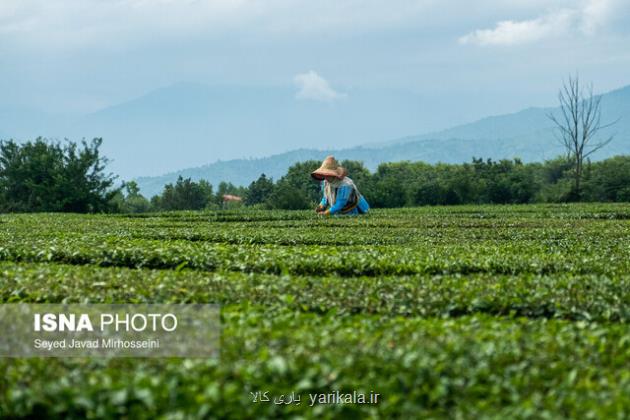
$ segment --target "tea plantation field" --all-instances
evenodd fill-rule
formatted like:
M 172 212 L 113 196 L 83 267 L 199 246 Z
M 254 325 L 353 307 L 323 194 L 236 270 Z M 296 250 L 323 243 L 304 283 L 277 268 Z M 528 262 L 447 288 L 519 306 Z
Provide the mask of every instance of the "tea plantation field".
M 311 212 L 228 211 L 222 212 L 188 212 L 132 216 L 40 214 L 28 215 L 0 215 L 0 303 L 22 302 L 113 303 L 216 303 L 222 306 L 221 356 L 217 359 L 0 359 L 0 417 L 179 418 L 536 418 L 625 419 L 630 417 L 630 205 L 571 205 L 473 206 L 377 210 L 364 217 L 322 219 Z M 308 394 L 336 392 L 379 392 L 379 404 L 309 404 Z M 302 404 L 253 403 L 250 392 L 268 391 L 270 396 L 294 392 L 302 395 Z

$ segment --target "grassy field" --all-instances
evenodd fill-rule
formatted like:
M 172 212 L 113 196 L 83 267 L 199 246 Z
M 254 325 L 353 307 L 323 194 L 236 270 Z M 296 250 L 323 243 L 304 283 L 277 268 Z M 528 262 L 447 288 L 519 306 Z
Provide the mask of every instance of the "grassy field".
M 321 219 L 310 212 L 239 211 L 131 216 L 33 215 L 0 215 L 0 302 L 167 303 L 217 303 L 222 305 L 221 359 L 0 359 L 0 416 L 179 418 L 373 417 L 378 418 L 630 418 L 630 205 L 532 205 L 528 206 L 462 206 L 374 211 L 366 217 Z M 379 404 L 308 404 L 308 394 L 337 391 L 379 392 Z M 253 403 L 249 392 L 268 391 L 271 396 L 294 392 L 302 395 L 302 404 Z

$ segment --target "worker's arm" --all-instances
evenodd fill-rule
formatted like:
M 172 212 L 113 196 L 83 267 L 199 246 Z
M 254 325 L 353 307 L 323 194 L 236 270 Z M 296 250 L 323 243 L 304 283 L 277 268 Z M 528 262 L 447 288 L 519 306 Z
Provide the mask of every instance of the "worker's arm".
M 320 202 L 316 209 L 316 212 L 320 214 L 324 212 L 326 210 L 327 206 L 327 201 L 325 195 L 324 196 Z
M 361 195 L 359 199 L 358 206 L 359 212 L 364 214 L 368 212 L 370 208 L 370 207 L 366 199 Z
M 331 206 L 330 210 L 330 214 L 335 214 L 340 213 L 343 208 L 345 207 L 351 195 L 353 188 L 345 185 L 338 188 L 336 196 L 335 203 Z
M 320 188 L 322 192 L 322 198 L 319 204 L 316 209 L 317 214 L 318 213 L 323 213 L 326 209 L 328 206 L 328 204 L 324 190 L 324 182 L 320 183 Z

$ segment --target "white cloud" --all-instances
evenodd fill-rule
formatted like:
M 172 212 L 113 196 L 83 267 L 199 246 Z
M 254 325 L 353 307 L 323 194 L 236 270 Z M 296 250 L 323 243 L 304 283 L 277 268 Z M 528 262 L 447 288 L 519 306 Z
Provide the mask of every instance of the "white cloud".
M 294 83 L 299 87 L 299 91 L 296 93 L 296 97 L 300 99 L 306 99 L 329 102 L 346 97 L 347 95 L 343 93 L 340 93 L 331 88 L 328 82 L 314 71 L 312 70 L 305 73 L 299 74 L 294 77 Z
M 621 8 L 621 0 L 584 0 L 575 8 L 568 8 L 550 12 L 535 19 L 519 21 L 507 20 L 498 22 L 493 29 L 480 29 L 458 38 L 459 44 L 473 44 L 483 46 L 505 46 L 529 43 L 556 36 L 568 35 L 577 30 L 587 35 L 593 35 L 608 23 L 614 15 L 615 10 Z
M 131 50 L 168 41 L 181 42 L 198 39 L 211 40 L 227 35 L 257 42 L 266 39 L 286 41 L 302 37 L 307 39 L 315 34 L 324 34 L 328 36 L 401 29 L 431 32 L 434 27 L 444 31 L 459 31 L 463 22 L 487 22 L 487 16 L 536 16 L 536 10 L 546 7 L 555 7 L 554 11 L 529 20 L 515 19 L 504 19 L 493 28 L 484 28 L 485 23 L 478 23 L 480 29 L 460 38 L 461 43 L 485 45 L 508 45 L 539 40 L 567 28 L 557 28 L 557 21 L 567 13 L 573 16 L 567 26 L 578 26 L 585 33 L 597 32 L 611 17 L 616 18 L 618 9 L 628 4 L 628 0 L 502 0 L 479 0 L 472 11 L 463 0 L 394 0 L 387 2 L 376 0 L 269 0 L 263 1 L 245 0 L 0 0 L 0 32 L 2 43 L 21 50 L 30 47 L 47 51 L 98 48 L 117 50 Z
M 509 20 L 499 22 L 494 29 L 489 29 L 477 30 L 458 39 L 461 44 L 474 44 L 483 46 L 488 45 L 512 45 L 526 43 L 536 41 L 554 34 L 560 33 L 566 30 L 572 18 L 572 12 L 567 10 L 536 19 L 521 21 L 520 22 Z

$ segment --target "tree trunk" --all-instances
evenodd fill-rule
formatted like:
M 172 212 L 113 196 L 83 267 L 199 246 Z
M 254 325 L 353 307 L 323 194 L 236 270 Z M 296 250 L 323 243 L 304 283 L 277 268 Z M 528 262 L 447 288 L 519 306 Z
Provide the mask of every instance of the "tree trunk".
M 577 159 L 576 163 L 575 184 L 574 197 L 575 201 L 580 201 L 581 197 L 581 182 L 583 163 L 581 159 Z

